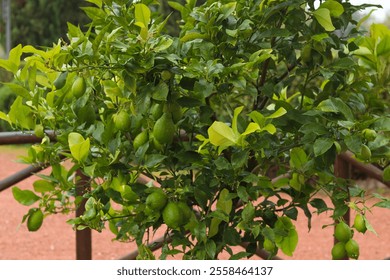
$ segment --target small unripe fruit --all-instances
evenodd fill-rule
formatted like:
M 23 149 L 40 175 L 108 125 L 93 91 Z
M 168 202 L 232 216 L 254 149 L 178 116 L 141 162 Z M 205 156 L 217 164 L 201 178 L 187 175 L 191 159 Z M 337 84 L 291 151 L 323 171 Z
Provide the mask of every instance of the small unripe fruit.
M 335 232 L 334 235 L 337 240 L 342 242 L 346 242 L 352 238 L 352 232 L 350 228 L 346 223 L 342 222 L 341 222 L 337 224 L 335 228 Z
M 355 217 L 354 222 L 354 227 L 358 232 L 365 233 L 367 229 L 364 218 L 363 217 L 361 214 L 357 214 Z
M 349 258 L 358 259 L 359 255 L 359 246 L 357 242 L 355 240 L 351 239 L 345 244 L 345 249 Z
M 72 86 L 71 91 L 73 96 L 77 98 L 79 98 L 84 95 L 84 94 L 86 90 L 86 83 L 84 78 L 82 77 L 77 77 Z
M 341 242 L 337 242 L 333 247 L 331 252 L 333 261 L 334 260 L 341 260 L 346 258 L 347 257 L 347 253 L 345 247 L 345 243 Z
M 123 110 L 121 110 L 121 111 L 114 115 L 113 116 L 114 125 L 117 130 L 123 131 L 127 131 L 130 129 L 131 123 L 131 118 L 130 114 Z
M 43 222 L 43 212 L 39 209 L 38 209 L 32 213 L 28 218 L 27 223 L 27 227 L 29 231 L 37 231 L 41 226 Z
M 362 144 L 360 152 L 360 158 L 365 161 L 370 160 L 371 156 L 371 151 L 367 145 L 363 144 Z
M 171 115 L 168 113 L 164 113 L 156 122 L 153 128 L 153 135 L 156 140 L 161 144 L 168 144 L 172 143 L 175 132 L 175 126 L 172 119 Z

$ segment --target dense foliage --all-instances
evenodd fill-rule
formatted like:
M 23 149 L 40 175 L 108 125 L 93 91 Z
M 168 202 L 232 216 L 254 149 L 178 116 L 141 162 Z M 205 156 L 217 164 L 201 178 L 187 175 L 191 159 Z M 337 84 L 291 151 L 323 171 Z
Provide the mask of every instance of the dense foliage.
M 154 258 L 153 254 L 147 246 L 156 230 L 164 226 L 172 241 L 163 245 L 161 258 L 180 253 L 184 259 L 216 259 L 221 252 L 229 253 L 232 259 L 250 257 L 257 248 L 264 248 L 273 255 L 279 251 L 292 256 L 298 242 L 298 235 L 293 223 L 301 208 L 309 221 L 314 213 L 331 212 L 335 221 L 341 221 L 349 207 L 358 212 L 367 230 L 373 230 L 366 218 L 366 193 L 349 181 L 335 177 L 334 163 L 337 154 L 350 150 L 358 160 L 386 168 L 390 158 L 389 78 L 390 31 L 382 25 L 373 25 L 368 36 L 359 31 L 360 22 L 354 21 L 353 14 L 368 5 L 354 6 L 345 1 L 327 0 L 315 6 L 315 0 L 262 1 L 244 0 L 207 1 L 199 6 L 195 0 L 188 0 L 183 5 L 175 1 L 167 1 L 176 11 L 180 32 L 178 36 L 164 31 L 168 19 L 160 15 L 157 1 L 88 0 L 96 6 L 83 9 L 91 20 L 86 31 L 72 24 L 68 25 L 68 44 L 60 42 L 45 50 L 28 45 L 14 47 L 8 60 L 1 60 L 0 65 L 14 74 L 15 82 L 7 84 L 18 96 L 8 114 L 0 113 L 0 117 L 19 129 L 32 130 L 43 140 L 40 144 L 32 146 L 25 161 L 32 164 L 49 163 L 53 171 L 34 183 L 34 192 L 13 187 L 14 197 L 24 205 L 34 205 L 24 217 L 30 230 L 38 230 L 44 216 L 72 211 L 86 198 L 85 214 L 68 222 L 78 229 L 88 227 L 100 231 L 108 227 L 120 241 L 134 240 L 140 251 L 139 258 Z M 90 186 L 82 196 L 76 192 L 77 168 L 87 177 Z M 375 205 L 389 208 L 389 199 L 378 196 L 381 201 Z M 244 243 L 248 246 L 236 254 L 231 248 Z M 319 193 L 329 196 L 333 203 L 328 206 Z M 351 257 L 356 258 L 355 242 L 351 235 L 347 241 L 355 246 Z M 45 133 L 52 129 L 57 137 L 55 142 Z M 73 163 L 69 169 L 62 164 L 63 160 Z M 350 196 L 359 198 L 355 203 L 349 203 Z M 385 171 L 387 181 L 390 171 L 388 166 Z M 27 54 L 23 64 L 19 58 Z

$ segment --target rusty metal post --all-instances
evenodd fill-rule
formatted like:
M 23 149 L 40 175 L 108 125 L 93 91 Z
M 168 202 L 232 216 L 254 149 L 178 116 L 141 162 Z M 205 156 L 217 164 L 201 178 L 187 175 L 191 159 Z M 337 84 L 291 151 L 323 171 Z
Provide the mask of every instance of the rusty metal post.
M 76 230 L 76 260 L 92 260 L 92 238 L 91 229 L 87 228 L 82 230 Z M 76 190 L 77 196 L 82 196 L 89 188 L 89 177 L 83 174 L 81 170 L 77 170 L 76 175 Z M 84 199 L 76 210 L 76 217 L 77 217 L 83 214 L 85 210 L 85 204 L 86 200 Z

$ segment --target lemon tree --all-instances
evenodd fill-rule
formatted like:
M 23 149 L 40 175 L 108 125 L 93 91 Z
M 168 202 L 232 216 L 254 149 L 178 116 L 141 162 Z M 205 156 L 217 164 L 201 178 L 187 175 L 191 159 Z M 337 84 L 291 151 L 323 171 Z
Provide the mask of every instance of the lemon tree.
M 252 257 L 258 248 L 267 250 L 271 257 L 277 254 L 292 256 L 300 241 L 294 222 L 300 215 L 305 215 L 310 229 L 312 214 L 330 213 L 337 224 L 335 235 L 339 242 L 330 252 L 335 259 L 359 256 L 358 246 L 352 235 L 374 230 L 365 215 L 372 207 L 390 208 L 388 198 L 375 195 L 379 202 L 373 206 L 365 204 L 370 195 L 347 180 L 335 177 L 334 163 L 338 154 L 348 151 L 359 161 L 375 164 L 384 170 L 384 180 L 389 180 L 390 138 L 389 97 L 390 29 L 375 23 L 367 34 L 353 15 L 370 5 L 353 6 L 349 1 L 328 0 L 316 5 L 314 0 L 167 1 L 160 5 L 158 1 L 89 0 L 84 10 L 91 22 L 84 28 L 68 23 L 67 38 L 45 48 L 28 45 L 14 47 L 6 60 L 0 60 L 0 66 L 14 76 L 14 82 L 4 84 L 18 95 L 9 112 L 0 112 L 0 117 L 16 129 L 34 132 L 43 141 L 32 146 L 23 161 L 30 164 L 50 164 L 52 173 L 41 176 L 30 191 L 13 187 L 14 199 L 31 208 L 23 218 L 30 230 L 38 230 L 46 216 L 73 211 L 82 201 L 86 201 L 85 213 L 67 222 L 76 229 L 110 230 L 118 241 L 134 241 L 141 250 L 138 258 L 166 258 L 177 253 L 185 259 L 217 259 L 223 251 L 233 259 Z M 154 234 L 161 226 L 172 241 L 163 243 L 161 254 L 154 255 L 147 245 L 153 241 Z M 76 193 L 77 169 L 89 178 L 89 187 L 83 195 Z M 349 208 L 362 216 L 351 228 L 343 222 L 343 217 Z M 328 206 L 318 193 L 326 194 L 333 203 Z M 47 135 L 48 129 L 54 132 L 55 140 Z M 166 13 L 161 9 L 168 6 L 172 9 Z M 232 250 L 243 243 L 242 250 Z M 64 159 L 73 164 L 62 165 Z M 350 196 L 359 200 L 348 202 Z

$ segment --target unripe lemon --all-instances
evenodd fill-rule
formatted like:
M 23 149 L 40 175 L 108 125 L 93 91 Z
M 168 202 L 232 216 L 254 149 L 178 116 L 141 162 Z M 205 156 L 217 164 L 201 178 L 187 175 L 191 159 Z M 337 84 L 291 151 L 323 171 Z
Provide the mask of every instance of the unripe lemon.
M 333 247 L 331 252 L 333 261 L 334 260 L 341 260 L 346 258 L 347 254 L 345 247 L 345 243 L 341 242 L 337 242 Z
M 73 84 L 71 88 L 72 95 L 77 98 L 79 98 L 85 93 L 86 89 L 86 83 L 84 78 L 82 77 L 77 77 Z
M 312 52 L 312 48 L 310 44 L 306 44 L 303 48 L 301 52 L 301 61 L 306 64 L 310 63 L 312 61 L 312 57 L 311 52 Z
M 154 104 L 153 104 L 150 110 L 151 115 L 154 120 L 158 120 L 162 115 L 163 114 L 163 110 L 164 106 L 162 104 L 156 103 Z
M 354 222 L 354 227 L 358 232 L 365 233 L 367 229 L 364 218 L 363 217 L 361 214 L 357 214 L 355 217 Z
M 375 140 L 375 139 L 377 135 L 376 131 L 371 129 L 364 129 L 363 131 L 363 135 L 367 141 L 371 141 Z
M 164 113 L 156 122 L 153 128 L 153 135 L 156 140 L 161 144 L 168 144 L 172 143 L 175 132 L 175 126 L 172 119 L 171 115 L 168 113 Z
M 41 124 L 37 124 L 36 126 L 35 124 L 34 133 L 37 137 L 42 138 L 45 136 L 44 129 L 44 128 Z
M 156 190 L 147 196 L 146 200 L 146 204 L 149 208 L 153 210 L 158 211 L 162 209 L 166 206 L 167 202 L 167 195 L 161 190 Z
M 55 83 L 53 83 L 56 89 L 59 89 L 63 88 L 66 82 L 66 77 L 67 79 L 68 72 L 62 72 L 54 82 Z
M 131 123 L 131 118 L 130 114 L 123 110 L 121 110 L 121 111 L 113 115 L 113 119 L 115 128 L 118 130 L 122 131 L 126 131 L 130 129 Z
M 148 132 L 147 130 L 144 130 L 135 137 L 133 143 L 134 150 L 136 150 L 146 143 L 149 139 Z
M 355 240 L 351 239 L 345 244 L 345 249 L 349 258 L 358 259 L 359 255 L 359 245 Z
M 181 211 L 183 217 L 182 224 L 180 225 L 184 225 L 188 223 L 191 218 L 192 214 L 192 211 L 190 207 L 185 203 L 181 201 L 177 203 L 177 204 Z
M 362 144 L 360 152 L 360 158 L 365 161 L 369 160 L 371 157 L 371 151 L 367 145 L 363 144 Z
M 41 226 L 43 222 L 43 212 L 39 209 L 38 209 L 32 213 L 28 218 L 27 223 L 27 227 L 29 231 L 37 231 Z
M 183 225 L 183 216 L 181 211 L 182 211 L 178 204 L 174 202 L 169 202 L 165 207 L 163 210 L 162 215 L 164 223 L 169 227 L 173 229 L 175 229 Z
M 336 226 L 334 235 L 337 240 L 342 242 L 346 242 L 352 238 L 352 233 L 350 228 L 346 223 L 342 222 L 341 222 L 336 225 Z

